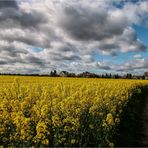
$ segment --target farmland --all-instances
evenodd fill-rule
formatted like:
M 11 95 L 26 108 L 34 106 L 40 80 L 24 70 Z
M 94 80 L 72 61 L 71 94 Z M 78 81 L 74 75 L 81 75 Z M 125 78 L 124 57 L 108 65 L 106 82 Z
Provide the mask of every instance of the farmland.
M 0 76 L 0 144 L 3 146 L 68 146 L 108 146 L 113 147 L 116 141 L 115 136 L 117 131 L 117 127 L 121 124 L 122 118 L 126 111 L 129 111 L 129 105 L 131 103 L 137 107 L 145 96 L 146 88 L 148 81 L 144 80 L 124 80 L 120 79 L 116 80 L 112 79 L 100 79 L 78 78 L 54 78 L 46 77 Z M 134 113 L 130 113 L 134 116 Z

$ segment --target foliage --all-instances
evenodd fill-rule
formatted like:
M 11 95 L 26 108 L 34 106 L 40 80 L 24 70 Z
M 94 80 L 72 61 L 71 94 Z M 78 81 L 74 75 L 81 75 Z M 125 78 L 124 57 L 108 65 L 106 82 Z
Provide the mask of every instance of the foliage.
M 113 147 L 114 145 L 112 138 L 116 131 L 116 127 L 120 124 L 120 118 L 124 107 L 126 106 L 134 91 L 138 91 L 140 93 L 142 85 L 148 83 L 148 81 L 128 80 L 116 80 L 100 79 L 66 78 L 25 77 L 24 77 L 2 76 L 0 78 L 0 144 L 7 147 L 28 146 L 71 146 L 109 146 Z

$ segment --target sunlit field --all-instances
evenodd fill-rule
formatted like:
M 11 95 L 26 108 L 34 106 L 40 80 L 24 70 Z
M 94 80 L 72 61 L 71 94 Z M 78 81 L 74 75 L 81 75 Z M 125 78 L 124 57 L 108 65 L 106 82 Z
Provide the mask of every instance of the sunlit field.
M 122 115 L 128 106 L 128 104 L 131 100 L 136 103 L 136 101 L 143 98 L 133 97 L 134 96 L 139 96 L 143 94 L 144 88 L 148 81 L 144 80 L 132 80 L 98 79 L 76 78 L 60 78 L 21 76 L 0 76 L 0 145 L 3 146 L 70 146 L 114 146 L 114 137 L 117 128 L 120 123 Z

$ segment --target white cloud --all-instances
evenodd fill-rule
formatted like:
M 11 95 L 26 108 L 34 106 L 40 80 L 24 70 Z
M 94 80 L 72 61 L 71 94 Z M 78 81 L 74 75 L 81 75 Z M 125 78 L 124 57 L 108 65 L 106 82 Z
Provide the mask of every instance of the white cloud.
M 135 54 L 133 57 L 136 59 L 142 58 L 142 55 L 140 54 Z
M 139 40 L 135 31 L 130 25 L 135 24 L 148 23 L 144 20 L 148 15 L 148 1 L 141 1 L 135 4 L 128 2 L 120 9 L 113 5 L 118 2 L 115 0 L 110 1 L 86 0 L 50 0 L 52 1 L 46 0 L 41 1 L 39 0 L 24 0 L 22 1 L 13 1 L 9 4 L 3 3 L 0 8 L 0 58 L 1 72 L 30 72 L 28 73 L 37 72 L 48 72 L 53 68 L 79 71 L 87 69 L 105 69 L 119 71 L 112 65 L 107 65 L 107 62 L 98 63 L 95 61 L 94 54 L 102 54 L 114 56 L 117 56 L 119 52 L 123 53 L 131 51 L 134 52 L 141 52 L 146 49 L 143 43 Z M 35 52 L 32 48 L 42 48 L 43 50 L 39 52 Z M 129 66 L 126 62 L 121 69 L 126 70 Z M 122 1 L 118 1 L 119 4 Z M 140 63 L 142 61 L 136 61 Z M 144 68 L 141 64 L 140 66 Z M 137 69 L 135 65 L 134 68 Z

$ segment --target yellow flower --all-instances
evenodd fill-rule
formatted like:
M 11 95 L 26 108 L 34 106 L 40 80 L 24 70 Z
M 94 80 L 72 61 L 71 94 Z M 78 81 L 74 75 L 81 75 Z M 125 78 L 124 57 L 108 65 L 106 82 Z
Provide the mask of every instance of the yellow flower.
M 120 122 L 120 118 L 115 118 L 115 123 L 119 124 Z
M 87 118 L 90 126 L 85 128 L 95 129 L 97 132 L 93 134 L 101 134 L 98 132 L 103 130 L 103 135 L 100 143 L 105 140 L 109 147 L 114 147 L 114 144 L 108 140 L 105 139 L 110 138 L 111 129 L 115 128 L 120 122 L 120 116 L 123 111 L 123 107 L 128 103 L 129 99 L 133 94 L 133 92 L 141 93 L 142 89 L 138 89 L 148 82 L 148 81 L 128 80 L 95 79 L 67 78 L 34 77 L 30 77 L 0 76 L 0 131 L 2 138 L 3 142 L 8 143 L 8 147 L 10 146 L 14 147 L 15 143 L 20 140 L 29 144 L 35 143 L 35 146 L 42 144 L 46 146 L 50 146 L 50 142 L 48 137 L 53 136 L 55 141 L 54 141 L 57 145 L 61 145 L 68 146 L 69 142 L 71 146 L 74 145 L 82 139 L 77 139 L 71 138 L 70 142 L 68 137 L 78 137 L 78 131 L 82 129 L 82 136 L 86 134 L 84 129 L 86 120 Z M 97 127 L 102 128 L 102 130 L 98 130 Z M 108 114 L 105 112 L 108 111 Z M 118 111 L 118 114 L 115 112 Z
M 107 123 L 112 126 L 113 124 L 114 126 L 114 121 L 113 117 L 111 113 L 108 113 L 106 119 Z
M 49 144 L 49 140 L 47 139 L 43 140 L 42 139 L 42 144 L 47 145 Z
M 90 129 L 94 129 L 94 126 L 90 124 L 89 127 Z
M 109 143 L 109 146 L 112 148 L 114 148 L 114 143 Z
M 75 139 L 71 139 L 71 144 L 75 144 L 76 142 L 76 140 Z

